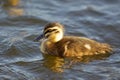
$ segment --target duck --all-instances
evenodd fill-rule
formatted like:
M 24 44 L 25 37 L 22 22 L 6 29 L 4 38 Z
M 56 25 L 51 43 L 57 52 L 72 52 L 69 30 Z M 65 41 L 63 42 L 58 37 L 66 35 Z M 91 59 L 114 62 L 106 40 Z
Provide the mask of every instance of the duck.
M 102 43 L 86 37 L 72 36 L 65 36 L 64 33 L 65 32 L 64 27 L 61 23 L 57 22 L 51 22 L 47 24 L 46 24 L 44 28 L 43 33 L 40 35 L 34 40 L 39 41 L 41 40 L 40 49 L 43 55 L 50 55 L 59 57 L 63 57 L 64 59 L 64 57 L 79 58 L 85 56 L 89 56 L 103 54 L 107 54 L 111 52 L 112 50 L 112 49 L 111 45 L 110 45 L 106 43 Z

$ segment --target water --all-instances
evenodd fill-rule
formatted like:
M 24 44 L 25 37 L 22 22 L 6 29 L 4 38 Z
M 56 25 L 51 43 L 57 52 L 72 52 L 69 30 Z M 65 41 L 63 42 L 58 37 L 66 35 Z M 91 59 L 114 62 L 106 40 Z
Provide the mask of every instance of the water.
M 120 80 L 120 34 L 120 11 L 119 7 L 120 3 L 120 0 L 50 0 L 52 1 L 46 0 L 22 0 L 18 3 L 14 1 L 14 4 L 8 3 L 8 0 L 1 0 L 0 3 L 0 80 Z M 114 54 L 108 56 L 104 59 L 102 55 L 102 59 L 97 57 L 95 60 L 89 57 L 87 57 L 83 59 L 78 63 L 72 64 L 74 65 L 69 66 L 69 60 L 64 60 L 58 57 L 46 56 L 48 58 L 44 60 L 44 59 L 39 49 L 39 43 L 33 41 L 35 37 L 42 33 L 42 29 L 43 29 L 45 24 L 49 22 L 54 22 L 52 21 L 56 21 L 61 23 L 65 26 L 66 30 L 66 34 L 73 35 L 82 36 L 90 38 L 101 42 L 105 42 L 111 44 L 114 48 Z

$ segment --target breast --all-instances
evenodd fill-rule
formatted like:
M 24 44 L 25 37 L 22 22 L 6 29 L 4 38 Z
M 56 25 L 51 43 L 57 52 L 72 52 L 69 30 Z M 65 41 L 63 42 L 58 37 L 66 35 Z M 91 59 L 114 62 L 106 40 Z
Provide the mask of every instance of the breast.
M 40 49 L 42 53 L 46 53 L 45 46 L 45 42 L 47 41 L 43 40 L 41 42 Z

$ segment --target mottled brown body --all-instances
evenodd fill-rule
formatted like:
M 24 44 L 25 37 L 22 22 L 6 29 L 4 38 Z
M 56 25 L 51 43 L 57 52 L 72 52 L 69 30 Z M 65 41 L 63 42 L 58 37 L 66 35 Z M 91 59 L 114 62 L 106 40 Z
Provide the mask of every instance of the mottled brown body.
M 112 49 L 111 49 L 110 45 L 109 45 L 105 43 L 100 43 L 90 39 L 82 37 L 68 36 L 64 36 L 63 39 L 55 43 L 52 43 L 45 46 L 47 48 L 45 49 L 47 53 L 47 54 L 63 57 L 78 57 L 78 58 L 87 55 L 85 56 L 92 55 L 103 54 L 111 52 Z M 84 45 L 89 45 L 89 47 L 87 47 Z

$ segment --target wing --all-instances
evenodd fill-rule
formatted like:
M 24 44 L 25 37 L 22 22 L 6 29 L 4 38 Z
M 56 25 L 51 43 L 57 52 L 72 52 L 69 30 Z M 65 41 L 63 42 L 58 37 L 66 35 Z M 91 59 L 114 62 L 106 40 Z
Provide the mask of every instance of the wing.
M 61 49 L 57 51 L 64 54 L 61 54 L 66 57 L 79 57 L 87 55 L 103 54 L 104 54 L 111 51 L 111 47 L 107 44 L 103 43 L 100 43 L 90 39 L 82 37 L 81 37 L 68 36 L 64 37 L 61 41 L 59 45 L 62 47 L 58 49 Z

